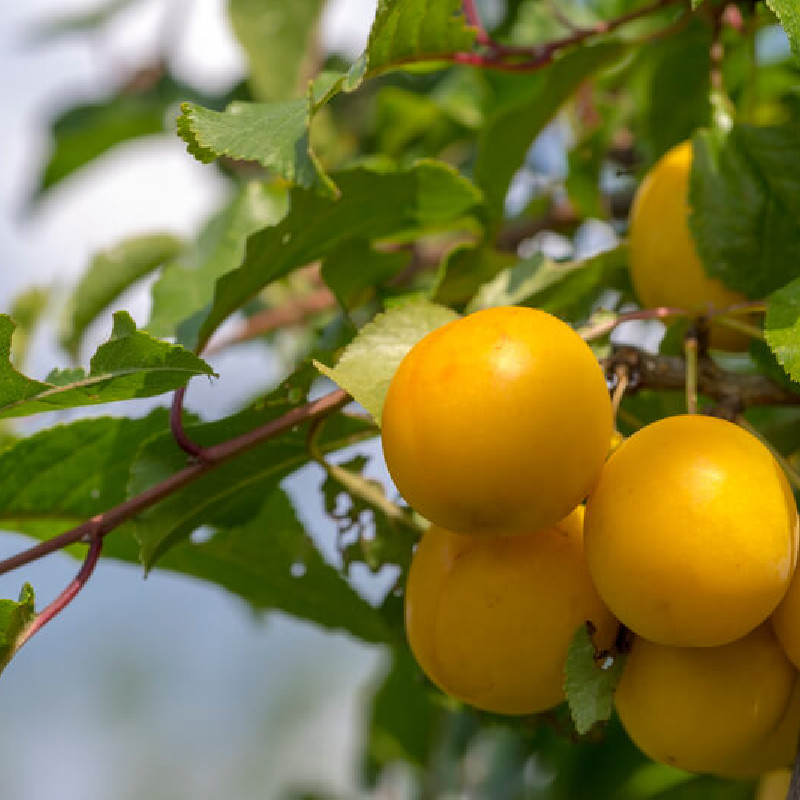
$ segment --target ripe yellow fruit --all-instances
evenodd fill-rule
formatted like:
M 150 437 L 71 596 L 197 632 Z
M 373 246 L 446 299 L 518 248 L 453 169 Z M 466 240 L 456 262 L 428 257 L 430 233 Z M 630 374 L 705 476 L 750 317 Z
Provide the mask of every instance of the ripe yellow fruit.
M 649 172 L 636 193 L 630 216 L 630 270 L 635 292 L 645 307 L 674 306 L 691 310 L 706 311 L 712 308 L 724 308 L 746 300 L 745 295 L 727 288 L 722 282 L 707 275 L 699 258 L 689 226 L 689 182 L 692 160 L 692 146 L 689 140 L 667 152 Z M 732 350 L 746 349 L 749 339 L 738 332 L 717 326 L 712 328 L 712 346 Z
M 796 679 L 796 673 L 767 625 L 758 628 L 742 639 L 719 647 L 693 648 L 663 646 L 636 637 L 615 696 L 616 707 L 621 721 L 631 738 L 643 752 L 657 761 L 693 772 L 712 772 L 762 741 L 779 723 L 786 710 Z
M 552 526 L 579 504 L 591 489 L 604 463 L 613 429 L 613 414 L 604 375 L 590 348 L 569 326 L 545 312 L 521 307 L 501 307 L 478 312 L 441 327 L 419 341 L 404 358 L 392 380 L 385 401 L 382 418 L 382 438 L 385 460 L 395 484 L 408 503 L 433 524 L 465 534 L 508 534 Z
M 787 769 L 781 769 L 769 773 L 763 776 L 758 785 L 755 800 L 784 800 L 787 796 L 791 779 L 791 770 Z
M 580 507 L 554 527 L 527 534 L 505 537 L 471 537 L 432 527 L 425 533 L 414 555 L 406 589 L 405 609 L 407 635 L 415 658 L 432 681 L 449 694 L 481 709 L 506 714 L 532 714 L 554 706 L 563 700 L 564 666 L 570 641 L 581 624 L 590 619 L 596 627 L 595 642 L 601 647 L 610 647 L 618 626 L 593 588 L 583 556 L 581 534 L 583 511 Z
M 773 614 L 771 621 L 777 637 L 791 661 L 800 669 L 800 577 L 796 572 L 787 592 Z
M 783 472 L 768 449 L 752 435 L 730 422 L 706 416 L 686 415 L 660 419 L 632 435 L 611 455 L 586 506 L 585 549 L 590 572 L 600 594 L 615 616 L 640 636 L 660 644 L 690 646 L 718 646 L 743 636 L 767 618 L 786 592 L 796 565 L 798 541 L 798 520 L 793 496 Z
M 800 680 L 796 680 L 788 706 L 777 726 L 755 745 L 727 760 L 714 769 L 715 773 L 724 777 L 743 779 L 754 778 L 774 770 L 791 765 L 797 751 L 800 738 Z M 786 797 L 785 788 L 781 799 Z

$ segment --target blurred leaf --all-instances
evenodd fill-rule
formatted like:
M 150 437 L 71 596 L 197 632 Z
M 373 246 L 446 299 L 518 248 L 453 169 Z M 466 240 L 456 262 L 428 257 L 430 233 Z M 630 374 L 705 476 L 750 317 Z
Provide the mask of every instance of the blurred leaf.
M 767 6 L 773 11 L 780 21 L 789 38 L 793 52 L 798 59 L 800 59 L 800 8 L 794 0 L 767 0 Z
M 378 288 L 388 279 L 396 275 L 408 265 L 411 259 L 410 251 L 385 252 L 374 249 L 369 242 L 361 239 L 346 240 L 332 249 L 326 256 L 322 266 L 321 273 L 325 282 L 332 291 L 343 308 L 349 310 L 373 298 Z
M 0 673 L 6 667 L 18 648 L 18 642 L 21 634 L 35 616 L 34 599 L 34 592 L 30 584 L 25 583 L 22 588 L 17 602 L 5 599 L 0 600 Z
M 636 103 L 637 138 L 645 144 L 649 161 L 654 161 L 673 146 L 691 137 L 696 128 L 708 125 L 711 118 L 710 91 L 710 50 L 712 42 L 711 26 L 699 19 L 694 21 L 679 35 L 667 37 L 650 43 L 636 52 L 630 78 Z
M 309 146 L 310 107 L 308 98 L 298 99 L 271 103 L 234 102 L 222 113 L 190 103 L 183 103 L 177 125 L 179 135 L 187 144 L 188 151 L 201 162 L 208 163 L 221 156 L 226 156 L 235 160 L 252 161 L 270 169 L 291 183 L 310 188 L 321 178 L 325 183 L 327 179 L 319 170 Z
M 280 100 L 289 98 L 301 91 L 304 73 L 314 74 L 314 29 L 325 0 L 302 0 L 298 2 L 265 2 L 261 0 L 228 0 L 228 12 L 232 28 L 247 56 L 249 67 L 249 77 L 254 93 L 260 98 L 270 100 Z
M 389 236 L 440 228 L 457 221 L 481 204 L 481 195 L 471 183 L 445 164 L 432 162 L 421 162 L 407 171 L 381 173 L 358 168 L 335 175 L 342 196 L 335 200 L 298 187 L 291 192 L 290 210 L 281 222 L 250 237 L 242 266 L 221 277 L 216 285 L 214 302 L 200 328 L 198 339 L 202 345 L 223 321 L 270 282 L 285 275 L 293 269 L 324 257 L 331 248 L 349 239 L 373 240 Z
M 356 87 L 364 77 L 372 76 L 409 62 L 427 59 L 444 54 L 471 51 L 475 38 L 475 30 L 467 25 L 463 15 L 460 0 L 379 0 L 375 18 L 371 28 L 366 50 L 347 75 L 348 89 Z
M 244 255 L 247 236 L 269 225 L 276 223 L 286 212 L 286 194 L 284 190 L 252 180 L 244 185 L 229 204 L 206 224 L 194 245 L 186 249 L 179 259 L 166 267 L 152 288 L 153 306 L 146 330 L 157 336 L 173 336 L 180 333 L 180 324 L 204 309 L 213 299 L 215 281 L 222 275 L 238 267 Z M 194 346 L 194 341 L 183 342 L 179 334 L 177 339 L 188 346 Z
M 157 395 L 179 388 L 196 375 L 215 375 L 210 367 L 196 356 L 180 347 L 156 340 L 136 330 L 134 322 L 125 311 L 114 314 L 114 327 L 109 341 L 100 346 L 91 360 L 88 376 L 83 369 L 53 371 L 44 382 L 33 380 L 16 371 L 8 360 L 14 324 L 8 316 L 0 315 L 0 418 L 24 416 L 49 411 Z
M 397 761 L 404 761 L 422 769 L 427 765 L 437 732 L 437 726 L 443 713 L 443 707 L 435 701 L 425 679 L 410 652 L 404 647 L 393 651 L 390 667 L 384 674 L 371 699 L 363 758 L 363 765 L 369 784 L 373 786 L 383 769 Z
M 800 126 L 789 125 L 770 128 L 736 126 L 725 137 L 702 131 L 694 139 L 694 156 L 690 187 L 690 226 L 707 273 L 752 298 L 762 298 L 800 274 Z
M 222 464 L 156 505 L 138 515 L 134 521 L 137 538 L 140 542 L 142 562 L 148 570 L 171 548 L 201 526 L 228 527 L 244 524 L 258 512 L 265 497 L 275 490 L 280 480 L 309 460 L 306 425 L 296 428 L 253 448 Z M 315 371 L 307 364 L 273 392 L 255 401 L 245 409 L 227 418 L 211 423 L 187 425 L 186 432 L 190 439 L 203 446 L 216 444 L 253 430 L 295 408 L 305 400 Z M 185 467 L 188 459 L 168 432 L 145 442 L 132 466 L 128 488 L 129 497 L 135 495 Z M 374 428 L 360 421 L 337 414 L 326 422 L 317 443 L 322 453 L 338 449 L 374 435 Z
M 613 696 L 624 668 L 625 660 L 624 655 L 616 655 L 611 663 L 600 665 L 595 658 L 595 647 L 588 629 L 586 625 L 582 625 L 576 632 L 570 644 L 565 667 L 565 682 L 564 687 L 572 717 L 579 734 L 586 734 L 597 722 L 609 720 L 613 711 Z
M 343 352 L 333 369 L 315 361 L 318 369 L 347 392 L 371 414 L 376 423 L 380 425 L 383 402 L 393 375 L 405 355 L 418 340 L 435 329 L 458 318 L 457 314 L 448 308 L 425 301 L 405 303 L 391 308 L 366 324 Z
M 571 203 L 582 217 L 602 218 L 606 216 L 603 206 L 600 189 L 600 173 L 604 161 L 607 144 L 605 136 L 599 132 L 579 143 L 568 154 L 568 170 L 565 185 Z
M 93 258 L 88 269 L 73 292 L 69 302 L 68 325 L 61 338 L 62 345 L 75 357 L 78 351 L 83 334 L 92 321 L 129 287 L 164 263 L 176 257 L 182 248 L 182 242 L 176 237 L 166 234 L 153 234 L 126 239 L 111 248 L 97 253 Z
M 534 74 L 505 79 L 508 85 L 510 98 L 490 116 L 480 134 L 475 170 L 476 183 L 485 191 L 488 206 L 497 216 L 502 213 L 508 187 L 515 172 L 522 166 L 526 152 L 536 137 L 580 84 L 594 73 L 614 62 L 628 51 L 623 45 L 613 42 L 606 42 L 597 45 L 583 46 L 566 54 L 544 69 Z
M 20 369 L 25 362 L 32 336 L 49 303 L 51 293 L 50 289 L 38 286 L 33 286 L 15 297 L 11 309 L 10 315 L 16 325 L 13 339 L 11 357 Z
M 765 323 L 765 334 L 767 343 L 780 364 L 795 381 L 800 381 L 800 277 L 770 295 Z
M 220 585 L 247 601 L 257 610 L 279 610 L 326 628 L 343 630 L 367 642 L 386 642 L 394 638 L 377 611 L 358 595 L 333 567 L 326 563 L 299 521 L 290 502 L 281 490 L 273 489 L 254 516 L 243 525 L 219 530 L 204 544 L 183 543 L 169 552 L 158 566 Z
M 79 33 L 91 33 L 104 26 L 120 12 L 136 4 L 140 0 L 109 0 L 86 12 L 79 12 L 44 20 L 34 25 L 28 34 L 27 39 L 34 44 L 44 44 L 67 35 Z
M 616 276 L 627 273 L 628 251 L 626 244 L 587 259 L 568 262 L 555 262 L 538 253 L 499 273 L 493 280 L 481 287 L 468 306 L 469 312 L 495 306 L 514 305 L 530 305 L 552 313 L 577 319 L 587 316 L 591 306 L 603 289 L 616 282 Z
M 121 142 L 148 135 L 166 132 L 173 124 L 169 113 L 178 102 L 193 99 L 213 106 L 213 99 L 200 97 L 197 91 L 177 82 L 167 74 L 141 88 L 121 88 L 117 94 L 96 102 L 71 107 L 51 122 L 52 148 L 36 189 L 35 200 L 59 182 Z

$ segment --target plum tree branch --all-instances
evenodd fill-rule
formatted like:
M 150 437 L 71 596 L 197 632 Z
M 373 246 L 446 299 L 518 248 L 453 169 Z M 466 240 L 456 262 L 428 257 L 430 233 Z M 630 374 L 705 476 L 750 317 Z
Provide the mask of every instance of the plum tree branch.
M 793 391 L 760 374 L 746 374 L 730 372 L 722 368 L 708 356 L 700 356 L 698 360 L 696 391 L 716 401 L 722 409 L 735 416 L 749 406 L 800 405 L 800 394 Z M 612 375 L 619 366 L 627 368 L 630 380 L 628 393 L 641 389 L 686 391 L 686 361 L 682 357 L 651 354 L 631 346 L 620 346 L 607 358 L 601 362 L 608 375 Z
M 234 457 L 290 429 L 296 425 L 331 414 L 350 401 L 350 396 L 342 390 L 336 390 L 320 398 L 293 409 L 280 417 L 230 440 L 203 449 L 204 460 L 192 464 L 126 501 L 57 536 L 47 540 L 0 562 L 0 575 L 68 546 L 82 541 L 91 543 L 103 537 L 118 526 Z
M 588 39 L 607 34 L 627 24 L 655 13 L 667 7 L 680 4 L 689 7 L 685 0 L 658 0 L 615 18 L 584 28 L 577 28 L 567 35 L 542 44 L 522 46 L 514 45 L 504 45 L 493 40 L 486 32 L 481 22 L 473 0 L 464 0 L 463 5 L 464 15 L 467 21 L 477 32 L 476 41 L 485 49 L 485 53 L 465 52 L 432 56 L 426 60 L 448 60 L 458 63 L 509 71 L 533 71 L 549 65 L 560 51 L 583 43 Z

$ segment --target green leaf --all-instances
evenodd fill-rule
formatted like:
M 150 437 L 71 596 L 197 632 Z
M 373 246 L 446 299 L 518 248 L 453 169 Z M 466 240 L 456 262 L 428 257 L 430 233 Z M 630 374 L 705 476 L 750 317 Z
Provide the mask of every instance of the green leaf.
M 144 565 L 148 570 L 167 551 L 202 525 L 221 527 L 244 524 L 259 510 L 265 497 L 275 490 L 280 480 L 309 460 L 306 425 L 299 427 L 253 448 L 216 468 L 136 517 L 134 523 Z M 203 446 L 219 443 L 250 431 L 285 414 L 304 401 L 315 372 L 310 366 L 305 366 L 272 393 L 256 401 L 239 413 L 217 422 L 185 426 L 188 437 Z M 186 454 L 176 445 L 170 433 L 152 438 L 143 445 L 131 469 L 128 494 L 134 496 L 186 466 Z M 326 422 L 318 442 L 321 452 L 339 449 L 374 435 L 374 428 L 359 420 L 337 415 Z
M 800 277 L 769 295 L 765 327 L 766 341 L 780 364 L 795 381 L 800 380 Z
M 253 180 L 243 186 L 229 205 L 207 223 L 195 244 L 186 250 L 178 260 L 166 267 L 152 289 L 153 306 L 146 330 L 156 336 L 177 336 L 179 341 L 189 347 L 195 345 L 197 322 L 192 322 L 192 317 L 202 311 L 213 299 L 215 281 L 222 275 L 238 267 L 244 255 L 247 236 L 268 225 L 276 223 L 286 213 L 286 191 Z M 185 324 L 188 332 L 184 337 L 181 333 L 181 323 Z
M 726 136 L 703 131 L 694 138 L 694 155 L 690 186 L 690 226 L 707 273 L 752 298 L 762 298 L 800 274 L 800 125 L 760 128 L 736 125 Z
M 126 239 L 115 246 L 95 255 L 82 279 L 73 292 L 69 302 L 68 323 L 60 342 L 72 355 L 76 357 L 82 336 L 91 322 L 130 286 L 166 262 L 176 257 L 182 248 L 182 241 L 168 234 L 154 234 Z
M 280 100 L 289 98 L 302 89 L 304 75 L 313 61 L 313 36 L 319 14 L 324 4 L 323 0 L 303 0 L 299 2 L 265 2 L 261 0 L 228 0 L 228 13 L 234 33 L 241 44 L 248 59 L 250 83 L 256 96 L 266 100 Z
M 325 258 L 321 271 L 324 281 L 333 292 L 343 308 L 349 310 L 374 298 L 377 290 L 386 280 L 397 274 L 407 266 L 411 258 L 410 251 L 387 252 L 375 250 L 368 241 L 357 239 L 343 242 L 331 250 Z
M 393 375 L 405 355 L 418 340 L 435 329 L 458 318 L 457 314 L 449 308 L 425 301 L 405 303 L 391 308 L 364 326 L 353 341 L 345 348 L 334 369 L 315 362 L 318 369 L 347 392 L 369 412 L 376 422 L 380 424 L 383 402 Z
M 49 538 L 126 500 L 125 488 L 131 463 L 146 439 L 169 429 L 168 410 L 161 408 L 140 419 L 101 417 L 55 426 L 20 440 L 0 452 L 0 527 L 31 534 L 39 538 Z M 116 533 L 105 541 L 104 554 L 108 554 L 118 539 Z
M 590 258 L 569 262 L 555 262 L 538 253 L 499 273 L 493 280 L 482 286 L 468 306 L 469 312 L 484 308 L 511 305 L 530 305 L 552 313 L 564 315 L 574 319 L 588 316 L 592 303 L 603 289 L 618 282 L 618 277 L 627 275 L 628 249 L 625 244 Z
M 17 602 L 5 599 L 0 600 L 0 672 L 6 667 L 18 648 L 20 636 L 35 616 L 34 599 L 34 593 L 30 584 L 25 583 L 22 588 Z
M 327 180 L 318 170 L 309 145 L 310 104 L 306 97 L 282 102 L 266 103 L 234 102 L 222 113 L 190 103 L 183 103 L 177 125 L 178 133 L 187 144 L 188 151 L 203 163 L 208 163 L 221 156 L 226 156 L 235 160 L 251 161 L 271 169 L 291 183 L 306 187 L 312 187 L 319 178 Z
M 285 275 L 293 269 L 323 257 L 337 244 L 352 239 L 368 240 L 441 228 L 458 221 L 480 204 L 481 196 L 471 183 L 443 163 L 424 161 L 405 171 L 381 173 L 358 168 L 335 175 L 342 196 L 337 199 L 323 197 L 312 191 L 297 188 L 292 191 L 289 212 L 281 222 L 250 237 L 242 266 L 221 277 L 217 283 L 213 305 L 199 331 L 199 341 L 202 345 L 223 321 L 272 281 Z
M 365 52 L 349 72 L 347 80 L 349 90 L 354 88 L 362 79 L 414 61 L 434 59 L 439 56 L 471 50 L 475 39 L 475 30 L 467 25 L 462 12 L 460 0 L 379 0 Z
M 512 98 L 492 114 L 481 131 L 475 168 L 475 180 L 484 191 L 490 208 L 497 215 L 502 213 L 505 197 L 512 177 L 522 165 L 526 153 L 532 142 L 581 83 L 594 73 L 619 59 L 628 50 L 622 45 L 612 41 L 590 46 L 584 46 L 568 53 L 538 73 L 506 79 Z
M 705 0 L 691 0 L 691 6 L 693 11 L 700 7 Z
M 780 21 L 789 38 L 792 50 L 796 57 L 800 60 L 800 8 L 794 0 L 767 0 L 768 7 L 773 11 Z
M 625 657 L 617 654 L 610 663 L 598 664 L 595 657 L 595 648 L 589 631 L 586 625 L 582 625 L 576 632 L 570 644 L 565 667 L 565 690 L 571 714 L 578 733 L 585 734 L 598 722 L 610 719 L 613 709 L 613 695 L 624 668 Z
M 368 779 L 372 785 L 385 767 L 396 761 L 404 761 L 422 769 L 426 765 L 436 738 L 438 724 L 444 712 L 443 707 L 434 700 L 423 676 L 412 655 L 406 648 L 393 651 L 390 667 L 384 674 L 372 697 L 367 725 L 367 740 L 363 760 Z
M 199 578 L 221 586 L 250 603 L 257 610 L 278 610 L 329 629 L 343 630 L 364 641 L 373 642 L 391 641 L 394 637 L 377 610 L 360 597 L 331 565 L 326 563 L 297 518 L 290 502 L 282 491 L 273 489 L 254 516 L 244 524 L 219 530 L 204 544 L 184 543 L 172 549 L 158 565 L 164 568 Z
M 140 89 L 136 87 L 121 87 L 118 93 L 102 100 L 73 107 L 54 119 L 51 125 L 52 148 L 36 189 L 36 199 L 62 180 L 121 142 L 140 137 L 165 132 L 171 128 L 174 117 L 170 112 L 176 103 L 190 99 L 214 105 L 212 98 L 201 98 L 196 91 L 166 75 Z
M 114 314 L 114 325 L 110 340 L 97 350 L 91 361 L 88 376 L 83 369 L 55 371 L 44 382 L 31 379 L 16 371 L 9 360 L 14 323 L 9 316 L 0 315 L 0 418 L 24 416 L 49 411 L 157 395 L 179 388 L 196 375 L 214 375 L 213 370 L 201 359 L 180 347 L 156 340 L 136 330 L 134 322 L 125 311 Z
M 690 138 L 696 129 L 708 125 L 711 119 L 710 86 L 710 52 L 713 36 L 711 28 L 704 20 L 694 19 L 680 35 L 657 40 L 638 50 L 631 65 L 629 82 L 632 86 L 636 112 L 635 121 L 637 140 L 642 140 L 649 164 L 653 162 L 673 146 Z

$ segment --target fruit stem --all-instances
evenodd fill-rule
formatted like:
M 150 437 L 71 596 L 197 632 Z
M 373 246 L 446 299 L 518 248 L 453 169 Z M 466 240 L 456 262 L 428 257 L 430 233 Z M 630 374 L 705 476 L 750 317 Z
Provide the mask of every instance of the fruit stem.
M 690 414 L 696 414 L 698 409 L 698 337 L 692 325 L 684 340 L 684 351 L 686 363 L 685 382 L 685 387 L 687 411 Z
M 619 413 L 620 404 L 629 383 L 629 373 L 626 365 L 620 363 L 615 370 L 615 375 L 617 380 L 616 385 L 613 391 L 612 400 L 612 405 L 615 419 Z
M 761 441 L 770 451 L 783 469 L 789 481 L 795 490 L 800 491 L 800 474 L 782 454 L 775 448 L 771 442 L 767 439 L 741 415 L 738 415 L 735 420 L 738 424 Z M 800 794 L 790 796 L 800 800 Z
M 714 324 L 722 326 L 745 334 L 754 339 L 763 341 L 765 337 L 763 330 L 749 323 L 740 320 L 725 316 L 719 316 L 714 318 Z

